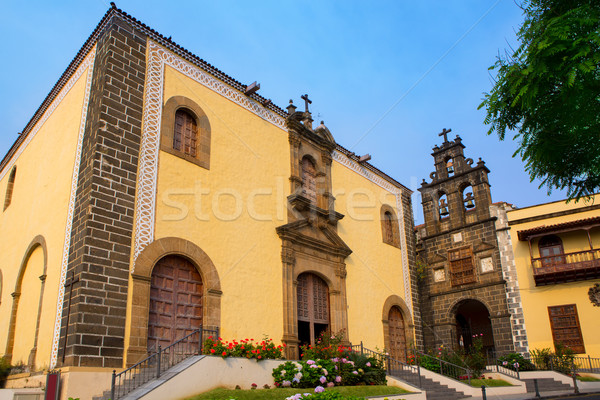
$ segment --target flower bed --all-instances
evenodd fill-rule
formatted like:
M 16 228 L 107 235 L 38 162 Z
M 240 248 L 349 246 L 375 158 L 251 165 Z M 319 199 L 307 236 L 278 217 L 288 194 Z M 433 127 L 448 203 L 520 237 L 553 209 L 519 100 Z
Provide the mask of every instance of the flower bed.
M 282 359 L 285 344 L 276 346 L 271 339 L 266 338 L 259 342 L 254 342 L 254 339 L 249 339 L 225 341 L 220 337 L 216 339 L 210 336 L 203 342 L 203 354 L 220 356 L 224 358 L 231 357 L 240 357 L 259 360 L 268 359 Z
M 325 389 L 337 386 L 372 385 L 386 385 L 386 380 L 383 361 L 375 357 L 370 357 L 354 352 L 349 348 L 339 345 L 343 338 L 341 334 L 331 336 L 327 334 L 320 337 L 315 346 L 301 346 L 303 361 L 289 361 L 274 369 L 272 373 L 276 387 L 309 388 L 314 388 L 313 399 L 333 399 L 337 397 L 321 397 L 325 396 L 334 396 L 325 393 Z M 307 398 L 296 395 L 290 399 Z

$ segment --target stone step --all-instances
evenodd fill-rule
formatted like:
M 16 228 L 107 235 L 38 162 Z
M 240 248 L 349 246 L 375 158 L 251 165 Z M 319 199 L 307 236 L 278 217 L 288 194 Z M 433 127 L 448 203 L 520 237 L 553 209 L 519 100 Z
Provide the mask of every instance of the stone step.
M 427 400 L 456 400 L 467 397 L 465 394 L 433 380 L 422 376 L 421 379 L 421 387 L 426 393 Z M 401 374 L 390 374 L 390 375 L 407 382 L 415 386 L 419 387 L 419 376 L 415 373 L 405 371 Z
M 572 386 L 561 382 L 551 378 L 538 378 L 538 388 L 540 392 L 547 391 L 556 391 L 571 390 Z M 535 387 L 533 379 L 523 379 L 526 385 L 527 392 L 531 392 L 531 393 L 535 392 Z

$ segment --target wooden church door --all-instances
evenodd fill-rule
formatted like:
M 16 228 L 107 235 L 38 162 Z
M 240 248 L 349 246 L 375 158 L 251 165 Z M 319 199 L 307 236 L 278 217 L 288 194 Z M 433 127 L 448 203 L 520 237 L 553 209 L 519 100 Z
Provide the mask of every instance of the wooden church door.
M 150 301 L 148 332 L 148 352 L 157 351 L 159 345 L 165 347 L 199 328 L 202 324 L 202 297 L 203 289 L 201 277 L 195 267 L 187 260 L 178 256 L 168 256 L 161 259 L 154 267 L 151 278 Z M 190 344 L 197 349 L 197 344 Z
M 323 279 L 313 274 L 305 273 L 298 276 L 297 297 L 298 323 L 298 337 L 300 341 L 300 345 L 310 344 L 314 345 L 317 337 L 323 332 L 328 330 L 329 326 L 329 296 L 327 283 Z
M 389 339 L 390 347 L 389 352 L 391 358 L 400 361 L 405 362 L 406 358 L 406 342 L 404 320 L 401 311 L 398 307 L 395 306 L 390 309 L 388 318 L 389 328 Z

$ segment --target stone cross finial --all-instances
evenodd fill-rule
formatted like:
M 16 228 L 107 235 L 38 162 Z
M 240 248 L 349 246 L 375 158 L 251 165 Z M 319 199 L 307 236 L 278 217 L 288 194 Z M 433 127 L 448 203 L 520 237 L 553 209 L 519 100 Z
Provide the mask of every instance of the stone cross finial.
M 447 138 L 447 134 L 451 132 L 452 130 L 453 129 L 449 129 L 443 128 L 443 131 L 437 135 L 440 136 L 444 135 L 444 143 L 446 143 L 448 142 Z
M 307 93 L 300 97 L 305 101 L 305 112 L 309 112 L 309 108 L 308 105 L 313 103 L 312 102 L 310 99 L 309 100 Z

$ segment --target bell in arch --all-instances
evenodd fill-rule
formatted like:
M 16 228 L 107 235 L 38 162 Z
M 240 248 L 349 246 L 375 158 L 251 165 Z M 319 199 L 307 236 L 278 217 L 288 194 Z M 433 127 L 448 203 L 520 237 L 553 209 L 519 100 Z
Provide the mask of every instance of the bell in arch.
M 470 209 L 474 208 L 475 207 L 473 195 L 471 192 L 467 193 L 465 200 L 465 208 Z
M 440 211 L 440 216 L 444 217 L 449 215 L 449 212 L 447 204 L 445 199 L 441 199 L 440 202 L 439 213 Z
M 448 174 L 452 174 L 454 173 L 453 160 L 451 159 L 450 158 L 447 162 L 446 167 Z

